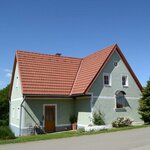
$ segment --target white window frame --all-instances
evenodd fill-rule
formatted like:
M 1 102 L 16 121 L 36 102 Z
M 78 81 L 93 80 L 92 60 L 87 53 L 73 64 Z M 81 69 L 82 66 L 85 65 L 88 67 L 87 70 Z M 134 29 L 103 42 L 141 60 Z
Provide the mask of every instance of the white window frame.
M 103 85 L 105 86 L 109 86 L 107 87 L 111 86 L 111 74 L 109 73 L 103 73 Z M 109 84 L 105 84 L 104 77 L 104 76 L 108 76 L 109 82 Z
M 128 75 L 122 75 L 121 78 L 121 85 L 124 87 L 128 87 L 129 86 L 128 79 Z M 123 79 L 122 81 L 123 77 L 126 77 L 126 85 L 123 85 Z

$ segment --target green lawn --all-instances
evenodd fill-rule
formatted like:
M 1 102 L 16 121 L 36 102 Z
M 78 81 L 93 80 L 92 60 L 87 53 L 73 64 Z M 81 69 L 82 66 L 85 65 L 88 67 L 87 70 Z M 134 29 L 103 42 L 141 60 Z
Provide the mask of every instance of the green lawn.
M 150 125 L 144 125 L 140 126 L 134 126 L 122 128 L 115 128 L 107 130 L 103 130 L 96 132 L 84 132 L 74 131 L 70 131 L 58 132 L 49 134 L 37 135 L 27 136 L 17 137 L 16 139 L 8 140 L 0 140 L 0 144 L 5 144 L 16 143 L 20 143 L 34 141 L 47 140 L 56 139 L 63 138 L 74 137 L 86 135 L 92 135 L 96 134 L 107 133 L 121 131 L 135 129 L 139 128 L 150 127 Z

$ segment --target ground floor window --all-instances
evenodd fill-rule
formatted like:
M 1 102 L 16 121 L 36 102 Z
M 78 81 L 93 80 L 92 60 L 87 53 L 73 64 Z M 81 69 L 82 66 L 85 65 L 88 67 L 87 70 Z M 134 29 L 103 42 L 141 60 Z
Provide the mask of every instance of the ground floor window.
M 125 93 L 124 91 L 118 91 L 114 94 L 116 94 L 116 108 L 124 108 L 126 106 L 126 102 Z

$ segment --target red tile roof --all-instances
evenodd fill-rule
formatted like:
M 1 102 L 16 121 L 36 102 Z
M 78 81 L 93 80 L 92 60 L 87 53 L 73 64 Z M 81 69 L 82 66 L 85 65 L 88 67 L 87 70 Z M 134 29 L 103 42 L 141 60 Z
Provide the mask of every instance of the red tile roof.
M 19 66 L 19 68 L 21 79 L 23 94 L 46 95 L 69 95 L 73 85 L 77 72 L 81 62 L 81 59 L 75 58 L 65 57 L 53 55 L 50 55 L 35 53 L 21 51 L 17 51 L 16 54 L 17 59 Z
M 23 94 L 28 95 L 62 95 L 66 96 L 78 94 L 86 94 L 86 93 L 96 78 L 99 73 L 111 56 L 112 53 L 116 50 L 117 50 L 136 82 L 140 89 L 142 87 L 125 58 L 117 45 L 113 45 L 111 46 L 106 48 L 102 50 L 88 56 L 82 59 L 78 58 L 67 57 L 61 56 L 43 54 L 21 51 L 17 51 L 16 54 L 16 60 L 14 64 L 15 67 L 16 63 L 17 62 L 18 62 L 21 81 Z M 12 77 L 12 84 L 13 82 L 13 78 L 14 75 Z M 14 74 L 14 70 L 13 73 Z
M 111 46 L 106 48 L 100 51 L 97 51 L 97 52 L 86 57 L 82 60 L 78 73 L 78 74 L 75 81 L 73 88 L 71 92 L 71 94 L 77 94 L 84 93 L 85 91 L 93 80 L 97 74 L 104 64 L 104 63 L 107 59 L 114 48 L 116 46 L 114 45 Z

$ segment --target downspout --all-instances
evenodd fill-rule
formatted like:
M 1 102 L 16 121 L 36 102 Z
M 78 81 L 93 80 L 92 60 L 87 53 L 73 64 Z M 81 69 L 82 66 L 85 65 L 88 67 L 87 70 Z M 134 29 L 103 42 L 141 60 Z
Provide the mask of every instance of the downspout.
M 20 116 L 19 129 L 19 135 L 20 137 L 22 133 L 21 132 L 22 120 L 22 110 L 23 104 L 25 100 L 25 96 L 24 95 L 22 103 L 20 105 Z
M 93 112 L 93 93 L 86 93 L 90 95 L 90 104 L 91 114 L 90 118 L 91 117 L 90 121 L 92 125 Z

